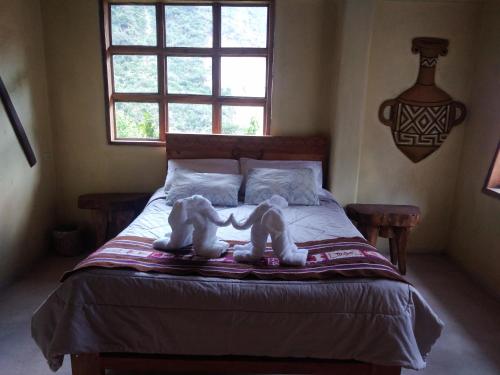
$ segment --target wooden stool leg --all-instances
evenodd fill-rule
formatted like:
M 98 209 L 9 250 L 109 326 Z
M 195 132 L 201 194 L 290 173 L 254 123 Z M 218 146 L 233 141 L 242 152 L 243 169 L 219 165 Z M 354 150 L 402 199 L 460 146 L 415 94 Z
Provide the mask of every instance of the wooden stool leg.
M 409 235 L 409 228 L 402 227 L 395 230 L 397 244 L 398 266 L 399 270 L 402 275 L 406 275 L 406 251 L 407 243 Z
M 393 236 L 389 238 L 390 258 L 392 264 L 396 265 L 397 264 L 398 254 L 398 246 L 396 238 Z
M 120 232 L 132 222 L 136 216 L 134 210 L 121 210 L 119 211 L 112 211 L 109 213 L 110 217 L 108 224 L 105 241 L 106 241 L 113 237 L 117 236 Z
M 98 247 L 102 246 L 106 241 L 108 229 L 108 216 L 106 211 L 93 209 L 91 212 L 91 219 L 95 237 L 95 246 Z
M 376 246 L 378 235 L 378 227 L 376 226 L 365 224 L 359 225 L 359 229 L 370 245 L 375 246 Z

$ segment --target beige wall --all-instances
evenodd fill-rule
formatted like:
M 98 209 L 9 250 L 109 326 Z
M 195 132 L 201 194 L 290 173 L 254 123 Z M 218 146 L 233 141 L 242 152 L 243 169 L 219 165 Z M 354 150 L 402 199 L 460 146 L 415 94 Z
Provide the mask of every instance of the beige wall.
M 336 25 L 339 20 L 338 0 L 278 0 L 276 4 L 276 16 L 273 76 L 272 115 L 271 134 L 276 135 L 295 135 L 328 134 L 328 104 L 331 90 L 329 73 L 332 69 L 334 50 L 334 43 L 337 37 L 336 32 Z
M 370 50 L 375 10 L 376 0 L 368 0 L 361 2 L 356 2 L 344 0 L 339 7 L 338 38 L 335 45 L 329 47 L 336 52 L 332 69 L 332 91 L 330 108 L 331 146 L 330 171 L 329 175 L 330 187 L 338 200 L 345 204 L 355 202 L 357 198 L 357 191 L 362 142 L 362 135 L 366 114 L 366 101 Z
M 164 171 L 164 151 L 160 148 L 155 148 L 128 146 L 111 146 L 107 144 L 104 110 L 104 91 L 101 62 L 98 2 L 85 0 L 71 1 L 48 0 L 41 3 L 43 15 L 51 114 L 53 125 L 57 175 L 58 217 L 63 221 L 79 219 L 83 213 L 76 208 L 77 196 L 84 193 L 101 192 L 117 192 L 150 191 L 161 184 Z
M 160 148 L 129 146 L 111 146 L 107 144 L 104 108 L 104 101 L 99 29 L 98 2 L 86 0 L 61 1 L 57 0 L 47 0 L 42 2 L 49 85 L 55 144 L 56 166 L 59 179 L 57 188 L 59 217 L 66 221 L 87 215 L 76 208 L 77 195 L 92 192 L 110 192 L 151 191 L 163 184 L 165 165 L 164 149 Z M 325 44 L 331 46 L 329 39 L 335 37 L 334 33 L 326 33 L 335 17 L 335 3 L 324 0 L 278 0 L 277 5 L 277 15 L 275 43 L 275 82 L 273 93 L 272 133 L 276 135 L 322 133 L 329 131 L 322 109 L 329 89 L 322 73 L 331 62 L 330 51 L 322 49 Z
M 479 192 L 498 134 L 499 119 L 497 107 L 498 80 L 490 79 L 500 73 L 498 14 L 498 2 L 493 1 L 481 14 L 481 1 L 329 0 L 278 0 L 276 6 L 275 52 L 272 129 L 274 135 L 330 134 L 332 138 L 331 188 L 343 204 L 355 201 L 416 204 L 422 208 L 423 220 L 411 237 L 410 251 L 441 251 L 445 249 L 474 273 L 477 266 L 484 268 L 483 276 L 477 275 L 485 284 L 498 288 L 499 280 L 494 271 L 498 256 L 498 201 Z M 52 190 L 57 194 L 57 215 L 60 221 L 85 220 L 88 214 L 76 208 L 77 195 L 92 192 L 151 191 L 163 183 L 165 165 L 163 148 L 107 145 L 106 136 L 98 9 L 98 1 L 88 0 L 42 0 L 43 40 L 37 1 L 0 1 L 0 71 L 11 93 L 40 161 L 34 169 L 29 169 L 9 127 L 1 127 L 0 151 L 1 155 L 0 206 L 2 217 L 0 254 L 7 260 L 0 263 L 0 284 L 22 265 L 20 258 L 33 259 L 44 246 L 20 246 L 27 232 L 36 243 L 43 243 L 47 227 L 52 223 Z M 378 107 L 383 100 L 394 97 L 414 83 L 418 67 L 418 56 L 411 54 L 410 43 L 414 36 L 437 36 L 450 39 L 450 53 L 438 63 L 437 81 L 450 95 L 468 104 L 470 115 L 466 123 L 454 129 L 442 147 L 422 162 L 413 164 L 394 145 L 390 131 L 376 119 Z M 46 97 L 44 52 L 46 56 L 53 144 L 52 148 Z M 57 184 L 52 183 L 52 158 L 55 162 Z M 477 47 L 482 51 L 475 67 Z M 483 25 L 480 38 L 478 34 L 479 20 Z M 0 111 L 0 121 L 5 122 L 5 114 Z
M 483 183 L 500 137 L 500 50 L 499 46 L 500 34 L 500 1 L 490 1 L 483 10 L 481 20 L 481 31 L 478 40 L 478 50 L 477 63 L 472 82 L 472 98 L 470 102 L 470 116 L 465 132 L 459 175 L 454 203 L 454 218 L 449 235 L 448 253 L 478 280 L 500 298 L 500 199 L 488 196 L 481 192 Z
M 349 179 L 335 179 L 335 170 L 332 190 L 357 191 L 356 198 L 357 202 L 372 203 L 414 204 L 422 209 L 422 221 L 410 238 L 409 251 L 444 251 L 452 210 L 452 198 L 454 193 L 463 133 L 467 123 L 454 129 L 442 147 L 426 159 L 416 164 L 412 162 L 396 148 L 389 128 L 382 125 L 377 118 L 378 107 L 386 99 L 393 98 L 414 84 L 417 74 L 419 57 L 411 53 L 411 39 L 417 36 L 432 36 L 450 39 L 449 54 L 438 62 L 436 82 L 454 98 L 469 103 L 469 78 L 472 72 L 476 29 L 480 5 L 476 2 L 420 1 L 377 1 L 375 9 L 369 47 L 366 98 L 365 102 L 361 90 L 359 96 L 352 98 L 363 115 L 358 115 L 353 123 L 356 127 L 362 120 L 362 129 L 349 143 L 351 155 L 346 151 L 343 160 L 335 161 L 335 165 L 350 162 L 356 169 L 357 153 L 357 142 L 361 143 L 357 180 Z M 360 69 L 356 77 L 362 76 L 363 65 L 359 60 Z M 336 123 L 337 127 L 350 126 L 352 132 L 352 124 Z M 379 241 L 380 247 L 387 247 L 387 240 Z M 349 202 L 341 198 L 344 203 Z
M 469 93 L 469 78 L 473 63 L 475 29 L 478 17 L 479 2 L 369 0 L 361 2 L 317 0 L 278 0 L 276 8 L 275 53 L 272 124 L 272 135 L 330 133 L 332 140 L 331 188 L 342 203 L 361 202 L 405 203 L 420 205 L 424 219 L 411 237 L 410 250 L 444 251 L 450 217 L 464 125 L 455 129 L 442 147 L 427 159 L 417 164 L 412 163 L 394 145 L 389 128 L 382 126 L 375 116 L 382 100 L 396 96 L 414 83 L 418 67 L 418 56 L 411 54 L 410 43 L 413 37 L 421 35 L 448 37 L 451 43 L 449 56 L 440 59 L 436 81 L 454 97 L 468 103 Z M 66 2 L 47 0 L 42 3 L 52 115 L 59 182 L 57 188 L 59 217 L 65 220 L 85 219 L 87 214 L 75 208 L 78 195 L 89 192 L 122 191 L 151 191 L 162 184 L 164 176 L 164 150 L 160 148 L 108 145 L 106 139 L 98 10 L 97 2 L 84 0 Z
M 20 0 L 16 1 L 0 0 L 0 73 L 38 159 L 38 164 L 30 168 L 17 141 L 3 107 L 0 103 L 0 278 L 0 286 L 10 281 L 12 277 L 28 266 L 47 249 L 48 230 L 53 222 L 53 188 L 54 184 L 52 147 L 48 108 L 41 18 L 39 2 L 30 0 Z

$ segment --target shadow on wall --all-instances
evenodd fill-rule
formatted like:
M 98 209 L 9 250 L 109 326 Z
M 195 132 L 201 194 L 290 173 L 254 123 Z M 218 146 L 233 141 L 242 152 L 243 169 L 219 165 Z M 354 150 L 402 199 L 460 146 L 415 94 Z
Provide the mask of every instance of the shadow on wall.
M 52 135 L 49 117 L 40 8 L 39 1 L 22 0 L 13 2 L 0 2 L 0 42 L 1 50 L 0 71 L 13 104 L 39 161 L 34 167 L 30 168 L 10 126 L 2 106 L 0 105 L 1 126 L 0 149 L 0 213 L 1 217 L 0 234 L 0 287 L 9 282 L 20 273 L 26 270 L 38 259 L 45 254 L 48 248 L 48 235 L 54 219 L 54 170 L 52 154 Z
M 35 261 L 46 255 L 46 251 L 50 251 L 50 232 L 53 221 L 54 206 L 51 200 L 43 197 L 47 192 L 47 186 L 44 185 L 43 179 L 38 175 L 43 172 L 32 170 L 36 177 L 37 181 L 33 183 L 29 183 L 22 191 L 16 190 L 16 194 L 23 193 L 22 203 L 11 208 L 12 212 L 16 212 L 17 220 L 11 231 L 2 237 L 2 247 L 9 250 L 8 253 L 3 253 L 3 259 L 1 263 L 0 272 L 1 277 L 0 282 L 0 287 L 10 282 L 15 276 L 23 273 L 30 269 Z M 17 202 L 16 197 L 11 202 Z

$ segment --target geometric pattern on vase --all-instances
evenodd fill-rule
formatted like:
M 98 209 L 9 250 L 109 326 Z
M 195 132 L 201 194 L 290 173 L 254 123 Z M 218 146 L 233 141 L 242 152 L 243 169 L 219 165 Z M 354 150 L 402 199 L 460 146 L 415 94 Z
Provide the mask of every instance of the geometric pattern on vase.
M 437 65 L 438 59 L 436 58 L 427 58 L 423 57 L 422 59 L 421 57 L 420 65 L 424 67 L 433 67 Z
M 448 135 L 449 130 L 450 106 L 441 106 L 427 107 L 404 104 L 399 104 L 396 123 L 393 129 L 395 141 L 397 145 L 412 146 L 439 146 L 444 142 Z

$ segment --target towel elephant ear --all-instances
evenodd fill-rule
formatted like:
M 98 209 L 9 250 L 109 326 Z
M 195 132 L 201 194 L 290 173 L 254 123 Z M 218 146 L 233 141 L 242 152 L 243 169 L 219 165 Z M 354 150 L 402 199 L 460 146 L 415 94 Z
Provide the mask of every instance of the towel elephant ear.
M 281 212 L 277 209 L 273 207 L 271 208 L 262 216 L 261 223 L 271 234 L 278 235 L 284 232 L 286 225 L 283 219 Z

